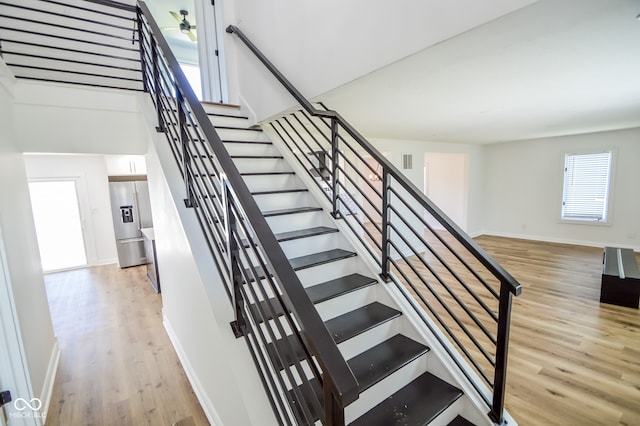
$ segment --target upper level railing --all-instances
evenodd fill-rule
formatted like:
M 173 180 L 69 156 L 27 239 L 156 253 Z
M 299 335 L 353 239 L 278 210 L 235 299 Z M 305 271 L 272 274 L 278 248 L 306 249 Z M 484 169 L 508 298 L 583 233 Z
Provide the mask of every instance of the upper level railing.
M 87 1 L 23 0 L 19 1 L 0 1 L 0 51 L 4 60 L 18 79 L 132 90 L 142 90 L 141 67 L 137 36 L 135 8 L 131 6 L 114 9 L 115 2 L 106 2 L 90 5 Z
M 318 109 L 298 91 L 236 26 L 229 26 L 226 32 L 235 34 L 266 67 L 304 109 L 274 120 L 270 125 L 326 195 L 334 217 L 342 219 L 378 266 L 383 279 L 394 282 L 450 356 L 484 399 L 495 422 L 503 423 L 505 387 L 512 296 L 521 294 L 521 285 L 416 187 L 413 183 L 339 114 L 321 105 Z
M 235 311 L 234 333 L 245 336 L 276 413 L 283 424 L 315 424 L 315 413 L 324 413 L 323 423 L 330 425 L 344 425 L 344 407 L 358 398 L 357 382 L 286 257 L 209 118 L 193 91 L 145 3 L 139 1 L 138 25 L 145 88 L 151 96 L 157 112 L 158 131 L 164 132 L 185 181 L 186 205 L 193 209 L 199 221 Z M 306 357 L 300 362 L 295 346 L 303 347 Z M 294 339 L 282 339 L 282 345 L 274 342 L 291 334 Z

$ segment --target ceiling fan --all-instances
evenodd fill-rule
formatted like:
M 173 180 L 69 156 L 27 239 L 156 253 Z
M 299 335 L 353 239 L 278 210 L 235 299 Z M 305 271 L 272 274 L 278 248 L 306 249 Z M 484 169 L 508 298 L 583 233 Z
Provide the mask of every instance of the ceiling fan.
M 186 17 L 190 13 L 186 10 L 180 10 L 179 14 L 173 11 L 169 11 L 169 12 L 179 24 L 177 27 L 167 27 L 162 29 L 179 29 L 183 34 L 187 35 L 192 42 L 196 42 L 196 35 L 191 31 L 196 29 L 196 25 L 191 25 Z

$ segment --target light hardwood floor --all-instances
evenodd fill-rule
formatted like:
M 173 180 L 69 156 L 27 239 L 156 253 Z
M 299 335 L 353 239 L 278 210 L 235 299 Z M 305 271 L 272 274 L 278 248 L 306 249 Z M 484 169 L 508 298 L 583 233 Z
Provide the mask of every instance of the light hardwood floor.
M 478 243 L 497 259 L 523 286 L 523 295 L 514 298 L 507 384 L 506 408 L 521 425 L 640 425 L 640 310 L 599 303 L 602 249 L 594 248 L 483 236 L 477 239 Z
M 476 240 L 504 266 L 524 286 L 523 295 L 514 299 L 507 385 L 506 407 L 520 425 L 628 425 L 640 425 L 640 310 L 599 303 L 602 249 L 492 237 L 481 237 Z M 169 425 L 181 420 L 180 426 L 207 424 L 161 324 L 161 302 L 144 279 L 144 270 L 140 268 L 118 269 L 112 265 L 90 269 L 47 275 L 45 279 L 55 328 L 62 348 L 62 356 L 47 425 Z
M 176 423 L 180 426 L 205 425 L 209 424 L 194 394 L 162 324 L 160 295 L 155 294 L 145 276 L 145 267 L 119 269 L 114 264 L 46 275 L 45 281 L 54 328 L 61 348 L 61 358 L 46 422 L 47 426 L 104 425 L 155 425 L 170 426 Z

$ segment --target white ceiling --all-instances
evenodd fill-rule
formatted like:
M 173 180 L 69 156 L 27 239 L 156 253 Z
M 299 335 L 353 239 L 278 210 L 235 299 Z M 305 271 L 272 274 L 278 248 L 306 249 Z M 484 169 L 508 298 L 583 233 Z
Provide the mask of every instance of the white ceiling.
M 320 96 L 330 107 L 338 111 L 368 137 L 471 143 L 488 143 L 592 132 L 640 126 L 640 19 L 640 0 L 543 0 L 415 54 Z

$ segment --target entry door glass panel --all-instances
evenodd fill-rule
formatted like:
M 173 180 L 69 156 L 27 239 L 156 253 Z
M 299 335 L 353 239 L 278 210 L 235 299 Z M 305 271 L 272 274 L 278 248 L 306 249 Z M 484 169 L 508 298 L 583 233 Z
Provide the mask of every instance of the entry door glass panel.
M 64 181 L 52 181 L 30 182 L 29 185 L 34 219 L 42 265 L 44 272 L 72 268 L 86 265 L 87 261 L 75 182 L 71 180 Z

